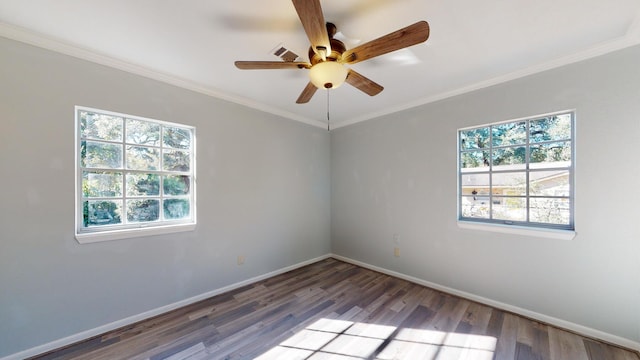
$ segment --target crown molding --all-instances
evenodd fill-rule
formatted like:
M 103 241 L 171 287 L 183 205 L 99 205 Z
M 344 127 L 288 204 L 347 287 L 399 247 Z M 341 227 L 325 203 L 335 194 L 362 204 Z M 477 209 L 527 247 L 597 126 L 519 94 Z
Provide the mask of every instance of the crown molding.
M 284 110 L 242 97 L 230 95 L 216 89 L 146 67 L 126 62 L 84 47 L 57 39 L 19 27 L 0 22 L 0 36 L 74 57 L 117 69 L 227 101 L 285 118 L 322 128 L 326 128 L 325 122 L 298 115 Z M 483 81 L 441 93 L 436 94 L 380 111 L 370 113 L 344 121 L 338 121 L 332 124 L 332 129 L 339 128 L 391 114 L 485 88 L 570 64 L 585 60 L 635 45 L 640 44 L 640 14 L 637 14 L 634 20 L 629 26 L 625 35 L 620 38 L 598 44 L 594 46 L 578 52 Z
M 326 128 L 326 123 L 289 112 L 245 98 L 230 95 L 216 89 L 146 67 L 123 61 L 91 49 L 57 39 L 16 26 L 0 22 L 0 36 L 10 39 L 70 56 L 120 70 L 206 95 L 241 105 L 261 111 L 321 128 Z
M 640 44 L 640 13 L 632 23 L 623 37 L 613 40 L 601 43 L 581 51 L 519 70 L 500 76 L 449 91 L 422 98 L 399 106 L 389 108 L 379 112 L 371 113 L 342 122 L 337 123 L 332 127 L 335 129 L 364 121 L 369 120 L 416 107 L 485 88 L 556 68 L 582 61 L 636 45 Z

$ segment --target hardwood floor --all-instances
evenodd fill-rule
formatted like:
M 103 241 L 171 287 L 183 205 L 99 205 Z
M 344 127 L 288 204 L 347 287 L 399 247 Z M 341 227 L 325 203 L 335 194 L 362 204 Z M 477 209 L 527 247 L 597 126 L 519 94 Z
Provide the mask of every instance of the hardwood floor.
M 158 360 L 239 359 L 312 359 L 412 359 L 444 360 L 455 359 L 539 359 L 640 360 L 637 354 L 490 307 L 333 259 L 327 259 L 311 265 L 213 297 L 191 305 L 34 358 L 39 359 L 143 359 Z

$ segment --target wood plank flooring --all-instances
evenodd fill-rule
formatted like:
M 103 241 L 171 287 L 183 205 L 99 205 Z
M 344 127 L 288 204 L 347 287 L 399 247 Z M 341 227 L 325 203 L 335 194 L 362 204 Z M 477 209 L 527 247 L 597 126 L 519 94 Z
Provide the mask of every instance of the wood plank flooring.
M 278 359 L 292 360 L 301 359 L 319 360 L 330 359 L 409 359 L 448 360 L 452 359 L 541 360 L 569 359 L 574 360 L 640 360 L 638 354 L 519 316 L 334 259 L 327 259 L 314 264 L 237 289 L 170 312 L 31 359 L 133 359 L 148 360 L 251 359 L 267 360 Z

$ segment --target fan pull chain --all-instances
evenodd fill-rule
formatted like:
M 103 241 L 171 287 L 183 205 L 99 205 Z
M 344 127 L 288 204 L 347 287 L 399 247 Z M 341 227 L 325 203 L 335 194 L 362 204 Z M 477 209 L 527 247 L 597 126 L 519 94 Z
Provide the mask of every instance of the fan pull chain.
M 330 89 L 327 89 L 327 131 L 330 131 L 330 106 L 329 97 Z

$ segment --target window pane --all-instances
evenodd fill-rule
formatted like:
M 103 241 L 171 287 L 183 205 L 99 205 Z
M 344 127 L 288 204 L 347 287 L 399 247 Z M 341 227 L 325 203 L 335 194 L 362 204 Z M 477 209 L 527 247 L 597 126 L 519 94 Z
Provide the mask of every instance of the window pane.
M 563 115 L 554 116 L 530 121 L 530 142 L 534 143 L 537 142 L 561 140 L 567 140 L 571 138 L 571 114 L 561 114 Z
M 83 219 L 85 227 L 110 225 L 115 224 L 121 224 L 122 201 L 83 201 Z
M 122 168 L 122 146 L 118 144 L 113 144 L 100 142 L 86 141 L 81 141 L 81 166 L 89 168 L 109 168 L 118 169 Z
M 190 157 L 189 152 L 185 151 L 173 150 L 165 150 L 163 154 L 163 170 L 168 171 L 179 171 L 184 172 L 189 171 Z
M 565 142 L 549 143 L 534 145 L 531 146 L 530 162 L 534 167 L 540 167 L 561 166 L 563 167 L 570 166 L 571 162 L 571 142 Z
M 460 163 L 462 172 L 479 171 L 489 171 L 489 151 L 477 151 L 475 152 L 465 152 L 461 153 L 461 159 Z
M 526 221 L 526 198 L 522 197 L 494 197 L 492 199 L 492 218 L 497 220 L 520 221 Z
M 520 145 L 526 143 L 526 122 L 516 122 L 514 123 L 509 123 L 492 126 L 492 143 L 494 147 L 513 145 Z
M 147 199 L 143 200 L 127 200 L 127 220 L 130 222 L 145 222 L 154 221 L 158 220 L 159 216 L 159 200 L 155 199 Z
M 126 174 L 127 188 L 127 196 L 158 196 L 160 187 L 160 179 L 159 175 L 153 174 Z
M 163 138 L 163 142 L 164 146 L 173 148 L 182 149 L 191 149 L 191 130 L 175 127 L 164 127 Z
M 172 196 L 181 195 L 185 195 L 189 194 L 190 186 L 190 176 L 176 175 L 178 176 L 165 176 L 163 184 L 164 194 Z
M 530 172 L 530 195 L 545 196 L 570 196 L 569 174 L 569 170 L 562 170 L 558 171 L 534 171 Z
M 123 118 L 119 117 L 93 113 L 92 112 L 80 111 L 80 117 L 81 137 L 99 140 L 116 141 L 122 141 L 123 125 Z
M 131 119 L 126 119 L 126 141 L 129 143 L 153 146 L 159 146 L 160 134 L 160 125 L 151 122 Z
M 122 196 L 122 173 L 100 172 L 90 172 L 84 171 L 83 176 L 82 185 L 83 197 L 91 198 L 100 197 L 118 197 Z
M 530 198 L 530 221 L 534 222 L 558 224 L 570 224 L 570 206 L 568 198 Z
M 476 129 L 460 131 L 460 150 L 481 149 L 489 147 L 489 127 Z
M 488 196 L 489 192 L 490 185 L 490 181 L 489 174 L 466 174 L 461 177 L 463 195 L 479 196 L 483 195 Z
M 165 199 L 163 204 L 164 210 L 164 216 L 166 220 L 173 219 L 179 219 L 188 218 L 190 215 L 190 204 L 188 199 Z
M 514 169 L 518 169 L 523 168 L 526 160 L 526 151 L 524 146 L 519 147 L 513 147 L 494 149 L 492 152 L 492 157 L 494 170 Z
M 492 194 L 497 195 L 526 196 L 526 172 L 521 172 L 513 173 L 492 173 L 491 177 L 492 179 Z
M 488 197 L 483 197 L 483 201 L 479 197 L 469 196 L 463 196 L 462 199 L 461 209 L 463 217 L 474 218 L 478 218 L 489 219 L 489 208 Z
M 159 149 L 155 148 L 146 147 L 138 146 L 127 146 L 127 168 L 135 170 L 159 170 Z
M 464 217 L 483 218 L 489 218 L 489 207 L 490 195 L 489 174 L 469 174 L 461 176 L 463 196 L 462 203 L 462 213 Z

